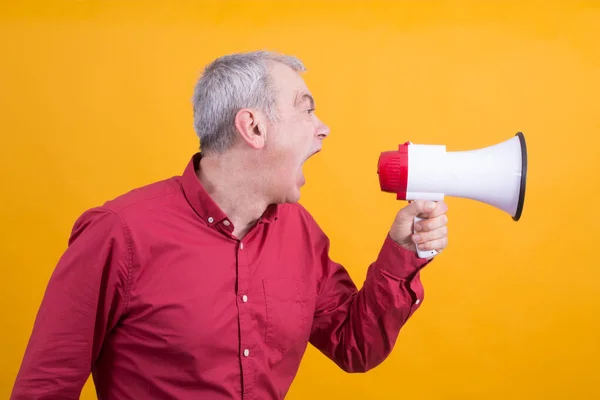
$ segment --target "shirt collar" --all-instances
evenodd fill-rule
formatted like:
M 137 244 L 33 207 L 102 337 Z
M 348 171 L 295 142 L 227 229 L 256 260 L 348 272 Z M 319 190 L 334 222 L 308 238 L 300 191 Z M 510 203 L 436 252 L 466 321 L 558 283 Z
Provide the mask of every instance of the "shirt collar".
M 223 224 L 228 218 L 224 211 L 214 202 L 203 186 L 198 178 L 197 173 L 202 154 L 199 152 L 193 155 L 182 175 L 182 187 L 187 200 L 196 213 L 209 225 Z M 277 205 L 273 204 L 268 207 L 258 221 L 270 223 L 278 219 L 278 209 Z

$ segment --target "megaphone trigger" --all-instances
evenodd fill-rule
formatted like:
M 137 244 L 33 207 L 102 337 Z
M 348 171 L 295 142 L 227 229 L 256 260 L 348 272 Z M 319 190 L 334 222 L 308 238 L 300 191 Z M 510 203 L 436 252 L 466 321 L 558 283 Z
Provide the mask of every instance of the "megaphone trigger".
M 518 221 L 522 214 L 525 197 L 527 166 L 527 151 L 525 138 L 522 132 L 518 132 L 514 137 L 501 143 L 481 149 L 467 151 L 447 152 L 445 145 L 423 145 L 406 142 L 400 145 L 397 151 L 382 152 L 378 161 L 379 182 L 382 191 L 396 194 L 398 200 L 410 201 L 420 199 L 436 201 L 444 200 L 444 196 L 452 196 L 466 198 L 486 203 L 511 215 L 514 221 Z M 435 251 L 422 251 L 416 248 L 420 258 L 430 258 L 439 253 Z
M 439 252 L 435 250 L 420 250 L 417 243 L 415 243 L 416 250 L 419 258 L 424 258 L 428 259 L 433 257 L 439 254 Z M 416 216 L 414 220 L 414 224 L 415 224 L 423 220 L 424 219 L 417 216 Z M 413 233 L 416 233 L 416 229 L 415 231 L 413 227 Z

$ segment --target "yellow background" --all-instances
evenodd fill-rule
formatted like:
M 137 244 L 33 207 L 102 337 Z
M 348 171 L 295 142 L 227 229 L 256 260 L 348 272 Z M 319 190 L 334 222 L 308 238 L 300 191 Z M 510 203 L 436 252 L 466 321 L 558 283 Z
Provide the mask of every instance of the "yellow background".
M 380 152 L 394 149 L 403 141 L 447 145 L 449 151 L 475 149 L 507 140 L 520 130 L 526 134 L 529 153 L 528 188 L 523 218 L 518 223 L 499 210 L 470 200 L 449 198 L 450 247 L 423 274 L 427 295 L 422 307 L 405 327 L 391 356 L 378 368 L 364 375 L 345 375 L 310 346 L 288 399 L 597 399 L 600 358 L 599 166 L 600 124 L 600 2 L 563 1 L 495 2 L 341 2 L 61 1 L 16 1 L 3 3 L 0 13 L 0 158 L 2 242 L 0 292 L 0 397 L 8 399 L 47 280 L 64 248 L 74 219 L 83 211 L 132 188 L 182 172 L 197 143 L 193 132 L 190 100 L 195 80 L 206 63 L 224 53 L 263 48 L 299 55 L 310 69 L 305 78 L 317 99 L 317 113 L 332 129 L 323 152 L 306 164 L 307 183 L 301 199 L 331 237 L 333 257 L 346 265 L 359 287 L 401 202 L 379 190 L 375 166 Z M 91 382 L 84 389 L 82 399 L 95 399 Z

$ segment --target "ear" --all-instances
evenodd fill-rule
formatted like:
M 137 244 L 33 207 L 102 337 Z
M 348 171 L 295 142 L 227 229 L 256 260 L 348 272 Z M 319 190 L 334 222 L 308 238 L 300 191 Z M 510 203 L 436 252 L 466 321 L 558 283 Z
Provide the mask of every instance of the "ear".
M 241 137 L 247 144 L 256 149 L 260 149 L 265 146 L 267 133 L 265 116 L 261 113 L 259 111 L 245 108 L 238 111 L 235 117 L 235 125 L 237 130 Z

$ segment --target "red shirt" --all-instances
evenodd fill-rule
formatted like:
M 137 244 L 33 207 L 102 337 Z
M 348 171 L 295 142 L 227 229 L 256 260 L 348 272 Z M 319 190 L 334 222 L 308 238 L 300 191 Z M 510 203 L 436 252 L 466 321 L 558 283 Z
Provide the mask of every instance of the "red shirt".
M 424 299 L 419 271 L 427 262 L 385 236 L 381 251 L 369 269 L 362 288 L 359 292 L 344 268 L 328 257 L 329 240 L 310 215 L 300 204 L 271 205 L 242 241 L 232 236 L 232 224 L 204 190 L 196 175 L 200 153 L 194 156 L 182 175 L 136 189 L 82 214 L 75 224 L 67 247 L 50 280 L 10 399 L 77 399 L 91 371 L 99 400 L 154 399 L 279 399 L 285 397 L 309 342 L 347 372 L 362 372 L 379 365 L 390 353 L 400 330 Z

